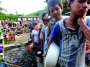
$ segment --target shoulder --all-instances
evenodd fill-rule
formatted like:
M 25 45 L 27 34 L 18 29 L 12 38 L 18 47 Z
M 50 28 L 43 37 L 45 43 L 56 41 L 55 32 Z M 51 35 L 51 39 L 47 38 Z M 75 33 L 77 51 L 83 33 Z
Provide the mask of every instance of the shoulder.
M 45 29 L 45 28 L 44 26 L 41 30 L 43 33 Z
M 55 26 L 57 27 L 62 25 L 63 21 L 64 20 L 59 20 L 61 21 L 56 22 Z
M 53 23 L 57 22 L 53 19 L 49 21 L 49 23 Z
M 50 27 L 51 26 L 55 25 L 56 21 L 54 20 L 50 20 L 49 23 Z
M 33 28 L 32 33 L 34 30 Z
M 57 21 L 53 28 L 53 30 L 59 32 L 62 21 L 58 21 L 58 23 Z
M 90 17 L 86 17 L 86 22 L 87 26 L 89 26 L 90 28 Z
M 36 32 L 34 31 L 36 30 L 32 30 L 32 33 Z

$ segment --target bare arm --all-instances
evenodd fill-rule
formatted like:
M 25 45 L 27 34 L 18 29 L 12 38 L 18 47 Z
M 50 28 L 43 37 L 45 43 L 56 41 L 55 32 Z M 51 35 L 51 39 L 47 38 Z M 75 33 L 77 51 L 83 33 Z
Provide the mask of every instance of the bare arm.
M 53 41 L 50 37 L 48 43 L 48 50 L 51 44 L 54 40 Z
M 47 39 L 49 39 L 50 31 L 50 24 L 48 24 L 48 30 L 47 35 Z
M 48 48 L 46 54 L 47 55 L 48 50 L 51 44 L 54 40 L 53 41 L 50 37 L 48 43 Z
M 38 37 L 38 41 L 40 44 L 40 38 L 41 28 L 39 30 Z
M 43 32 L 42 31 L 43 37 L 42 36 L 43 40 L 43 44 L 45 41 L 45 36 Z
M 82 29 L 83 32 L 88 40 L 90 40 L 90 29 L 86 24 L 83 18 L 79 18 L 78 21 L 78 23 Z
M 34 46 L 34 35 L 32 35 L 32 42 Z

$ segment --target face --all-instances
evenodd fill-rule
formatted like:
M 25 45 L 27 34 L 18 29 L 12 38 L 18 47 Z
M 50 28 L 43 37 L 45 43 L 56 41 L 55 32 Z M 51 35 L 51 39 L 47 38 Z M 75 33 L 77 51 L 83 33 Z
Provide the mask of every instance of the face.
M 34 29 L 35 27 L 35 26 L 38 24 L 34 24 Z
M 86 16 L 87 12 L 89 8 L 89 6 L 90 0 L 75 0 L 71 3 L 70 1 L 68 4 L 68 8 L 70 9 L 71 13 L 77 16 L 83 17 L 81 16 Z
M 50 8 L 50 15 L 54 18 L 55 18 L 56 21 L 60 20 L 61 14 L 62 16 L 62 11 L 61 7 L 57 4 L 51 7 Z
M 90 41 L 88 40 L 86 40 L 86 49 L 89 49 L 90 47 Z
M 48 21 L 43 21 L 44 25 L 47 26 L 48 25 Z M 48 18 L 49 17 L 47 13 L 43 18 Z
M 48 26 L 49 21 L 48 23 L 48 21 L 43 21 L 44 25 L 47 26 Z

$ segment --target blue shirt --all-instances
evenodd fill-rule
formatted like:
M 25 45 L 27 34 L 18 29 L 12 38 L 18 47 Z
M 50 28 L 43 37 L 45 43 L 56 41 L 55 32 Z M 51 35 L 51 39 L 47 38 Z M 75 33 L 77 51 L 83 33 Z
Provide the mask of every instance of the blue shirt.
M 45 27 L 41 30 L 43 32 L 44 36 L 44 49 L 46 50 L 48 47 L 47 37 L 48 27 L 49 26 Z
M 60 52 L 59 61 L 57 62 L 59 62 L 61 66 L 70 67 L 84 67 L 85 65 L 85 37 L 80 26 L 76 26 L 78 27 L 75 29 L 71 28 L 67 28 L 65 24 L 66 24 L 65 18 L 64 20 L 62 20 L 58 22 L 57 21 L 50 35 L 50 38 L 55 40 L 55 39 L 59 38 L 59 42 Z M 88 22 L 86 23 L 89 28 L 90 26 L 90 19 L 85 20 Z

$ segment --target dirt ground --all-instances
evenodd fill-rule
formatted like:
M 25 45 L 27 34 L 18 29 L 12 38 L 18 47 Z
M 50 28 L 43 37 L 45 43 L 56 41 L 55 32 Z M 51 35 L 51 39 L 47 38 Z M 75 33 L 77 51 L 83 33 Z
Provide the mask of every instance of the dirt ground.
M 11 43 L 14 44 L 18 44 L 19 43 L 28 41 L 30 37 L 30 33 L 22 33 L 24 34 L 15 35 L 15 41 Z
M 44 67 L 43 65 L 44 64 L 39 62 L 39 58 L 34 60 L 32 57 L 32 56 L 28 50 L 27 51 L 28 47 L 27 45 L 27 47 L 23 47 L 17 48 L 10 50 L 5 53 L 5 58 L 6 62 L 13 64 L 18 65 L 22 67 Z M 20 36 L 16 35 L 15 38 L 16 40 L 11 44 L 17 44 L 28 41 L 30 37 L 30 33 L 24 33 L 22 34 L 18 35 Z M 13 60 L 14 60 L 14 61 L 13 62 Z M 36 65 L 37 66 L 35 66 L 35 65 Z

